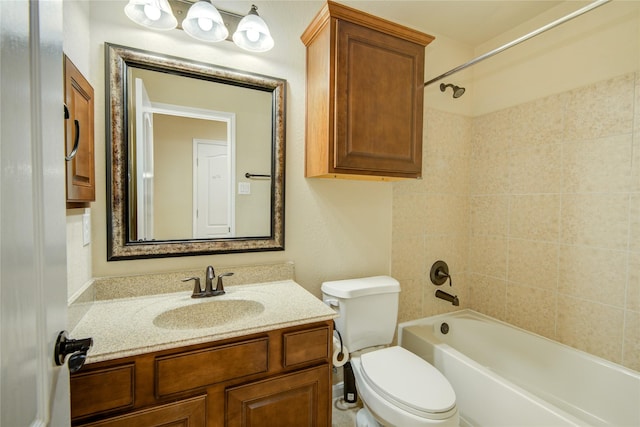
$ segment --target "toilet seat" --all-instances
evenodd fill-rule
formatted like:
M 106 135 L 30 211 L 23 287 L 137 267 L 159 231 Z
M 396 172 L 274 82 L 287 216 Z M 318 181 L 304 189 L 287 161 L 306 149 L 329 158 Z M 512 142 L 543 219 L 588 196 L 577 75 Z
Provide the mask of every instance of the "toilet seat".
M 399 408 L 419 417 L 435 420 L 449 419 L 456 411 L 455 392 L 446 378 L 436 368 L 416 355 L 399 346 L 393 346 L 360 355 L 360 364 L 362 375 L 368 386 L 383 398 Z

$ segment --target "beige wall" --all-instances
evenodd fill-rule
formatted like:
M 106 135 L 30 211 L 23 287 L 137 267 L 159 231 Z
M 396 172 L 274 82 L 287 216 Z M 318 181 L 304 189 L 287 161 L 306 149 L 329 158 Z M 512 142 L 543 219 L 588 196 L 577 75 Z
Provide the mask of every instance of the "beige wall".
M 639 370 L 640 303 L 639 192 L 639 122 L 637 114 L 630 129 L 628 111 L 640 111 L 640 89 L 630 73 L 640 70 L 638 2 L 614 2 L 446 80 L 467 87 L 467 93 L 456 101 L 433 85 L 425 90 L 424 180 L 392 184 L 304 179 L 304 49 L 298 38 L 322 2 L 271 2 L 260 9 L 278 41 L 274 50 L 266 54 L 245 54 L 230 44 L 210 46 L 193 42 L 180 32 L 152 33 L 113 17 L 122 11 L 111 2 L 91 2 L 90 44 L 70 45 L 89 56 L 89 76 L 96 90 L 97 200 L 91 207 L 92 223 L 91 266 L 81 257 L 69 261 L 69 271 L 90 271 L 84 278 L 204 267 L 208 264 L 232 265 L 294 260 L 297 280 L 317 296 L 322 280 L 392 272 L 402 283 L 400 319 L 405 320 L 454 309 L 449 303 L 433 298 L 434 287 L 428 281 L 429 268 L 436 259 L 444 259 L 450 264 L 454 285 L 451 291 L 461 297 L 462 306 L 470 306 Z M 288 79 L 287 128 L 286 252 L 132 261 L 106 262 L 104 132 L 103 41 L 123 44 L 255 71 Z M 577 8 L 575 2 L 567 2 L 546 15 L 476 49 L 440 36 L 427 49 L 426 79 L 432 77 Z M 83 250 L 76 233 L 69 232 L 68 252 L 77 253 Z M 83 286 L 82 273 L 69 282 L 70 296 Z M 76 213 L 69 214 L 68 229 L 77 227 Z M 597 274 L 591 270 L 599 263 L 606 264 Z M 620 129 L 612 134 L 612 119 Z
M 640 48 L 640 2 L 610 4 L 473 68 L 473 85 L 461 99 L 471 96 L 473 113 L 437 105 L 425 114 L 424 182 L 394 184 L 392 274 L 399 278 L 403 287 L 400 316 L 404 320 L 458 309 L 434 297 L 435 288 L 428 277 L 430 267 L 438 258 L 448 261 L 455 285 L 449 291 L 460 296 L 461 304 L 635 369 L 640 369 L 640 254 L 638 247 L 640 228 L 640 89 L 638 77 Z M 530 23 L 476 49 L 476 54 L 484 53 L 575 9 L 574 4 L 565 4 L 548 13 L 547 19 Z M 461 84 L 454 75 L 448 80 Z
M 267 21 L 277 42 L 274 50 L 261 54 L 248 53 L 227 42 L 212 44 L 196 42 L 180 31 L 153 32 L 131 23 L 122 12 L 127 1 L 90 1 L 90 22 L 85 36 L 89 44 L 77 49 L 79 56 L 88 55 L 88 77 L 95 89 L 96 147 L 96 202 L 91 204 L 92 231 L 91 260 L 73 258 L 74 254 L 86 249 L 77 238 L 78 214 L 68 213 L 69 272 L 89 271 L 83 275 L 70 276 L 68 293 L 71 298 L 93 277 L 148 273 L 205 267 L 209 265 L 226 266 L 291 261 L 295 262 L 296 278 L 300 284 L 319 297 L 319 287 L 323 280 L 389 273 L 391 244 L 391 183 L 324 181 L 304 178 L 305 51 L 299 37 L 315 14 L 322 7 L 322 2 L 270 2 L 260 6 L 260 13 Z M 106 262 L 105 148 L 104 127 L 104 45 L 105 41 L 207 62 L 287 79 L 285 243 L 286 251 L 272 252 Z M 221 3 L 221 8 L 242 13 L 250 8 L 251 2 Z M 65 0 L 65 8 L 86 8 L 88 2 Z M 65 19 L 65 31 L 75 31 Z

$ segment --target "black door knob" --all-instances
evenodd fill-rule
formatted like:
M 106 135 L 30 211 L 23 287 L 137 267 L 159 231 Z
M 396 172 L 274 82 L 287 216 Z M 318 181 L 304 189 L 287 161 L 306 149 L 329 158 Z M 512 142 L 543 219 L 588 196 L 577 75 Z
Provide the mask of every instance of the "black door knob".
M 69 371 L 72 373 L 76 372 L 81 369 L 85 362 L 87 353 L 93 344 L 93 338 L 77 339 L 69 339 L 68 336 L 67 331 L 61 331 L 58 336 L 55 346 L 54 353 L 54 360 L 57 366 L 63 365 L 67 356 L 70 356 L 69 361 Z

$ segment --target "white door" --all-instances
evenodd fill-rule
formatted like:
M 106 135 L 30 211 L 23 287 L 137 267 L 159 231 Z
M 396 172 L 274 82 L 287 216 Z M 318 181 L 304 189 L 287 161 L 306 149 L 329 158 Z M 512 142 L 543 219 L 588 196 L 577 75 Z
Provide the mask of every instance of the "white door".
M 233 168 L 229 151 L 229 147 L 226 141 L 219 141 L 194 139 L 194 223 L 194 238 L 216 238 L 231 237 L 235 236 L 234 215 Z
M 154 163 L 153 152 L 154 148 L 153 129 L 153 108 L 142 79 L 136 78 L 135 83 L 136 123 L 136 187 L 137 231 L 136 240 L 152 240 L 154 236 L 153 206 L 154 196 Z
M 58 332 L 66 327 L 66 248 L 64 134 L 62 57 L 62 5 L 60 0 L 44 1 L 0 1 L 0 262 L 0 427 L 29 426 L 69 426 L 69 382 L 67 369 L 56 367 L 53 360 L 53 349 Z

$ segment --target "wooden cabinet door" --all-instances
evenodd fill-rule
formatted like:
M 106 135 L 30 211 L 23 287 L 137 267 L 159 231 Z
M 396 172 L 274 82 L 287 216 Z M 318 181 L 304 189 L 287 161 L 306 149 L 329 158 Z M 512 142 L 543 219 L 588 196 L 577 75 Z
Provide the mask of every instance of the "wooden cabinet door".
M 138 411 L 132 413 L 111 418 L 106 420 L 84 425 L 84 427 L 206 427 L 206 395 L 197 397 Z
M 330 365 L 323 365 L 318 367 L 229 389 L 226 392 L 227 407 L 226 420 L 226 427 L 324 427 L 331 426 Z
M 94 135 L 94 92 L 92 87 L 66 55 L 64 61 L 65 120 L 65 149 L 67 200 L 68 207 L 78 207 L 74 204 L 85 204 L 95 200 Z
M 419 177 L 421 173 L 422 123 L 423 102 L 424 46 L 369 28 L 346 21 L 337 20 L 336 115 L 334 169 L 389 173 L 393 176 Z

